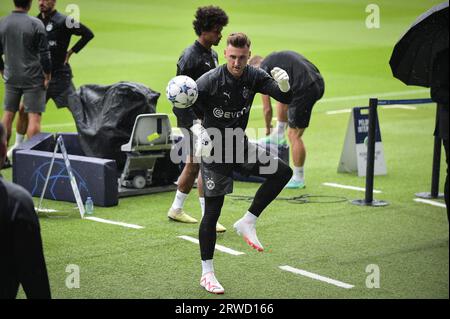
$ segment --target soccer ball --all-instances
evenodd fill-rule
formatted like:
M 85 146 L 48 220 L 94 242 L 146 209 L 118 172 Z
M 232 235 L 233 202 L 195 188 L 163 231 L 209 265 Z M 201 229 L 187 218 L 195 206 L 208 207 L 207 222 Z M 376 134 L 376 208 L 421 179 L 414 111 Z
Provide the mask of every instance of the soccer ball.
M 198 96 L 198 91 L 196 82 L 191 78 L 187 76 L 182 75 L 174 77 L 170 80 L 168 84 L 166 89 L 166 93 L 167 99 L 171 102 L 174 107 L 181 108 L 187 108 L 194 104 Z

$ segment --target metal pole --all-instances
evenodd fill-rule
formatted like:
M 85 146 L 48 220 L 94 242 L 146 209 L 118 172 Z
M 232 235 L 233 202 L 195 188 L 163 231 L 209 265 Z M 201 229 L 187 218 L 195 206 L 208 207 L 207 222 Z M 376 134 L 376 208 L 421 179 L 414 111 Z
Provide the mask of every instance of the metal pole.
M 379 207 L 386 206 L 389 204 L 385 201 L 375 200 L 373 198 L 374 176 L 375 151 L 376 135 L 376 130 L 378 121 L 377 116 L 377 111 L 378 99 L 372 97 L 369 101 L 369 113 L 368 118 L 369 122 L 368 129 L 367 156 L 366 177 L 366 181 L 365 198 L 362 200 L 353 200 L 351 203 L 355 205 L 362 206 L 370 206 Z
M 376 127 L 377 119 L 377 109 L 378 99 L 369 99 L 369 116 L 368 114 L 369 121 L 368 133 L 367 154 L 366 179 L 365 202 L 368 204 L 372 203 L 373 199 L 374 172 L 375 152 Z

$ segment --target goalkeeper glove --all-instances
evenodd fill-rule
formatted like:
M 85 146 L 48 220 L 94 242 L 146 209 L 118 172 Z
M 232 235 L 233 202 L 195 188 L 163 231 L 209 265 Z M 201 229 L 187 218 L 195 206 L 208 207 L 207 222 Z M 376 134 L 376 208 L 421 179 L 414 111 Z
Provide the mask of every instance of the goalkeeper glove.
M 286 71 L 278 67 L 276 67 L 271 70 L 271 74 L 272 76 L 278 84 L 279 87 L 282 92 L 287 92 L 290 90 L 289 77 L 289 76 Z
M 191 131 L 193 132 L 196 139 L 195 144 L 195 155 L 196 157 L 200 157 L 202 156 L 207 157 L 211 155 L 212 147 L 212 142 L 208 133 L 204 127 L 201 124 L 197 123 L 191 127 Z

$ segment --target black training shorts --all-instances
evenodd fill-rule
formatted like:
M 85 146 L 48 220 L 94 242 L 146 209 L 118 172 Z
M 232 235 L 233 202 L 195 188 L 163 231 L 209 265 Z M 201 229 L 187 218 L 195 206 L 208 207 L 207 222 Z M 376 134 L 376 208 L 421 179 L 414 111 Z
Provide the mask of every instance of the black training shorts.
M 307 128 L 309 125 L 313 107 L 317 101 L 321 99 L 324 93 L 324 84 L 323 80 L 318 80 L 312 84 L 307 88 L 303 90 L 299 93 L 294 95 L 292 102 L 288 105 L 288 121 L 289 127 L 294 128 Z

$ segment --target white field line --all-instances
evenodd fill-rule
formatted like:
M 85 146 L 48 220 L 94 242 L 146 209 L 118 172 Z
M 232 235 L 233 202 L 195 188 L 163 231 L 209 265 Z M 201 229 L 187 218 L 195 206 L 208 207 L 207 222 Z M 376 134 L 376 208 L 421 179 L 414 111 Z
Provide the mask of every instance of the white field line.
M 431 200 L 416 198 L 415 197 L 414 201 L 423 203 L 435 206 L 440 207 L 446 208 L 446 205 L 442 203 L 436 202 Z
M 54 213 L 59 212 L 58 210 L 45 208 L 40 208 L 40 209 L 37 207 L 35 207 L 35 211 L 38 213 Z
M 329 103 L 343 101 L 347 101 L 367 99 L 373 98 L 388 97 L 399 96 L 412 95 L 422 93 L 429 93 L 429 90 L 423 89 L 418 89 L 420 90 L 400 91 L 388 92 L 378 93 L 374 93 L 362 95 L 345 96 L 339 97 L 335 97 L 325 98 L 318 101 L 318 103 Z M 263 104 L 256 104 L 252 106 L 252 108 L 261 109 Z
M 144 227 L 142 226 L 131 224 L 120 222 L 113 221 L 100 218 L 96 217 L 86 217 L 83 219 L 85 219 L 98 222 L 103 223 L 121 226 L 124 227 L 136 229 L 143 229 Z
M 327 111 L 326 114 L 329 115 L 339 114 L 346 113 L 350 113 L 351 111 L 351 109 L 339 109 L 341 110 Z
M 221 245 L 216 244 L 215 246 L 215 250 L 216 249 L 225 253 L 226 253 L 237 256 L 238 255 L 244 255 L 245 253 L 234 250 Z M 178 236 L 177 237 L 191 242 L 197 244 L 199 244 L 199 240 L 195 238 L 188 236 L 184 236 Z
M 340 97 L 336 97 L 321 99 L 320 101 L 324 103 L 327 103 L 341 101 L 346 101 L 364 99 L 374 98 L 385 97 L 399 96 L 408 95 L 412 95 L 420 93 L 429 93 L 429 90 L 423 89 L 418 89 L 420 90 L 401 91 L 389 92 L 379 93 L 375 93 L 363 95 L 346 96 Z
M 313 273 L 300 269 L 298 269 L 287 265 L 285 266 L 279 266 L 280 269 L 307 277 L 313 279 L 325 282 L 342 288 L 349 289 L 353 288 L 355 286 L 339 281 L 326 277 Z
M 334 183 L 329 183 L 327 182 L 322 184 L 325 186 L 326 186 L 338 188 L 354 190 L 359 191 L 365 192 L 365 188 L 358 187 L 345 185 L 338 184 Z M 373 192 L 376 193 L 383 193 L 379 190 L 375 190 L 374 188 Z
M 417 108 L 418 107 L 407 105 L 394 104 L 392 105 L 387 105 L 381 106 L 381 108 L 386 109 L 399 109 L 412 110 L 416 110 Z
M 395 105 L 390 105 L 380 106 L 380 108 L 385 109 L 400 109 L 411 110 L 415 110 L 418 108 L 414 106 L 405 105 L 401 105 L 393 104 Z M 345 109 L 344 109 L 329 111 L 326 112 L 327 115 L 331 115 L 345 113 L 350 113 L 351 111 L 351 109 L 347 109 L 349 108 Z
M 44 125 L 41 126 L 41 129 L 57 128 L 62 127 L 69 127 L 74 126 L 75 128 L 75 122 L 68 122 L 66 123 L 60 123 Z

